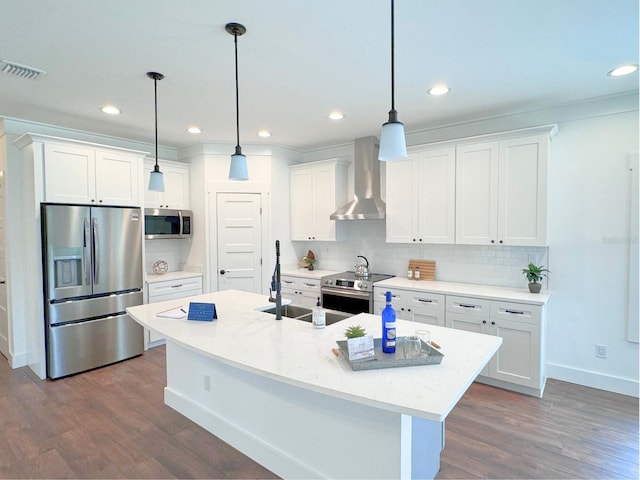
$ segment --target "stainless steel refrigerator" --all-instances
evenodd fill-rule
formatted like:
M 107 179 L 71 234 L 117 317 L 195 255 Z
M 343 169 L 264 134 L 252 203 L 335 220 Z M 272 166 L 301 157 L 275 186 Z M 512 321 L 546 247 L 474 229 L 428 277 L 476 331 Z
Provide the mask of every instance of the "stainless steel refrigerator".
M 57 378 L 95 368 L 139 355 L 143 352 L 143 328 L 126 314 L 125 308 L 143 303 L 142 238 L 142 217 L 140 208 L 101 207 L 53 204 L 41 204 L 41 212 L 46 354 L 47 358 L 47 377 Z

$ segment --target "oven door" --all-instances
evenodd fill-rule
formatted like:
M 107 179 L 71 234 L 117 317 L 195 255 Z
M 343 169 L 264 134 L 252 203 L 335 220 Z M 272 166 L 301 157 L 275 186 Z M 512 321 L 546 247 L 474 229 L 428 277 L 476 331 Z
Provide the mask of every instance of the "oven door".
M 322 287 L 322 306 L 326 309 L 330 309 L 353 314 L 366 313 L 373 313 L 372 294 L 368 292 L 327 287 Z

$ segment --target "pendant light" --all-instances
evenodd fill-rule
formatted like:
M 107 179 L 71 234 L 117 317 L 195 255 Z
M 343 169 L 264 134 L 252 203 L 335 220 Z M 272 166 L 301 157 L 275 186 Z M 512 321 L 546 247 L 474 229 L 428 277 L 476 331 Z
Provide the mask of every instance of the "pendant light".
M 379 155 L 379 161 L 392 161 L 405 160 L 407 156 L 406 144 L 404 128 L 404 124 L 398 121 L 395 106 L 394 47 L 394 0 L 391 0 L 391 109 L 389 112 L 389 121 L 383 124 L 380 142 Z
M 164 78 L 163 74 L 155 72 L 147 72 L 148 77 L 154 80 L 154 94 L 155 102 L 154 100 L 155 114 L 155 163 L 154 170 L 151 172 L 148 189 L 154 191 L 164 192 L 165 188 L 164 187 L 163 175 L 159 168 L 158 161 L 158 136 L 157 103 L 157 81 L 161 80 Z
M 239 103 L 238 70 L 237 37 L 246 33 L 246 28 L 242 25 L 238 23 L 229 23 L 224 27 L 228 33 L 234 36 L 235 56 L 235 76 L 236 98 L 236 123 L 237 141 L 235 149 L 235 153 L 231 156 L 231 161 L 229 175 L 229 180 L 248 180 L 248 173 L 246 156 L 242 154 L 239 138 Z

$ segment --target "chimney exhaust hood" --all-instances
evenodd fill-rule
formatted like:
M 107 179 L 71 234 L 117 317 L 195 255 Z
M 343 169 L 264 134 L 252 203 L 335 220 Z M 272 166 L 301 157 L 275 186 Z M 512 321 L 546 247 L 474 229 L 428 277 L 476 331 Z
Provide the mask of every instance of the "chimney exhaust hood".
M 355 139 L 354 144 L 354 200 L 341 207 L 329 217 L 333 220 L 385 219 L 386 206 L 381 197 L 380 188 L 380 162 L 378 158 L 379 146 L 378 139 L 374 136 Z

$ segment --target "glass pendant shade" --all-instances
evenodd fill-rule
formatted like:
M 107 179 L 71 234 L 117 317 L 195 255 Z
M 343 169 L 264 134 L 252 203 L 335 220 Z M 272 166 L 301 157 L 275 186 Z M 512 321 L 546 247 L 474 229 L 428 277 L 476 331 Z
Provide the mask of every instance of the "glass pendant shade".
M 390 120 L 383 124 L 380 143 L 379 160 L 389 162 L 405 160 L 407 159 L 406 139 L 405 138 L 404 124 L 396 119 L 392 121 L 390 112 Z
M 149 183 L 148 190 L 152 191 L 165 192 L 164 184 L 163 175 L 160 171 L 158 165 L 156 164 L 153 171 L 151 172 L 150 177 Z
M 241 149 L 237 145 L 235 153 L 231 157 L 231 161 L 229 173 L 228 177 L 230 180 L 245 181 L 249 179 L 248 172 L 246 156 L 242 154 Z

